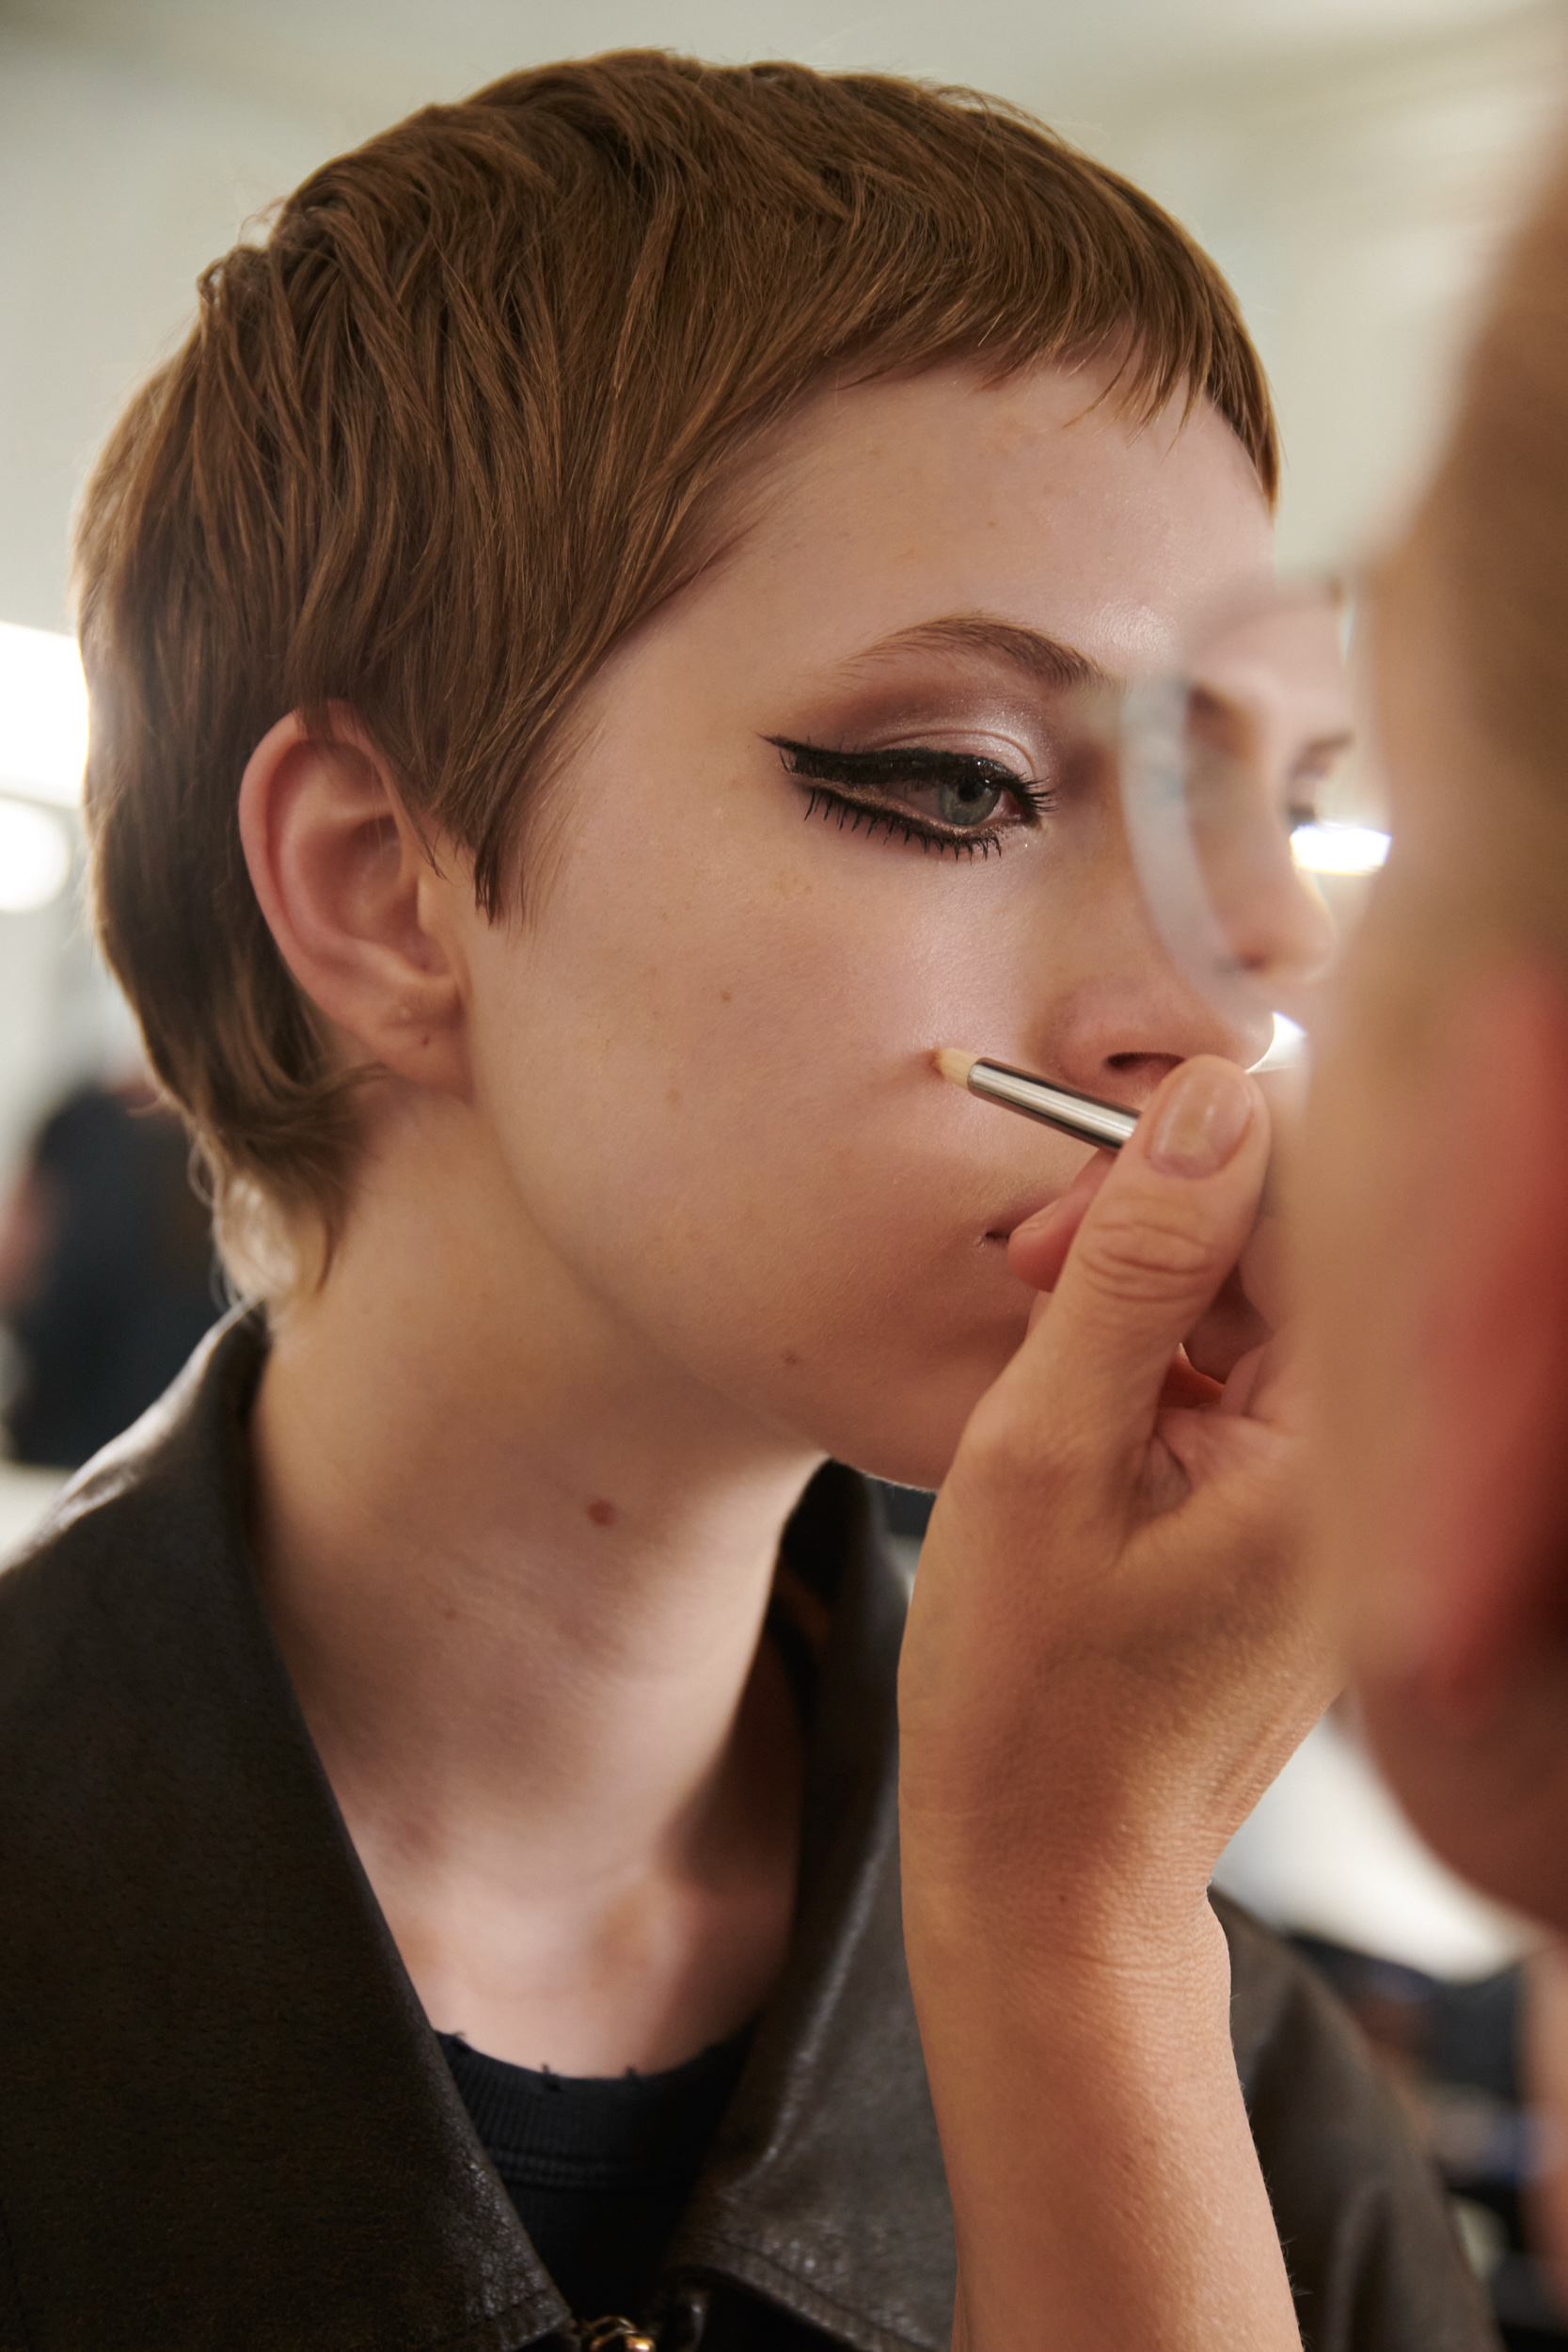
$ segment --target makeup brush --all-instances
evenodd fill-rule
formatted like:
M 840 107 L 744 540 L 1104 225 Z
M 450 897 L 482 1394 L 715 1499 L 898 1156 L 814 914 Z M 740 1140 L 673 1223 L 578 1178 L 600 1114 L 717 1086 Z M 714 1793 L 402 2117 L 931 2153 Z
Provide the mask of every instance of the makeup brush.
M 1096 1148 L 1117 1151 L 1130 1139 L 1137 1124 L 1137 1114 L 1094 1097 L 958 1049 L 938 1048 L 933 1058 L 942 1076 L 955 1086 L 1053 1127 Z

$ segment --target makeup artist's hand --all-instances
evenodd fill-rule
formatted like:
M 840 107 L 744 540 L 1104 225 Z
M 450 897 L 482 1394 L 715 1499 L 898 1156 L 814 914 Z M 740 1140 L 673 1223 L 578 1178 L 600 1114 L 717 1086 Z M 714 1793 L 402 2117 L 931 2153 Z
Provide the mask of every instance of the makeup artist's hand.
M 1305 1108 L 1304 1074 L 1294 1068 L 1256 1075 L 1252 1082 L 1262 1093 L 1269 1116 L 1271 1156 L 1259 1209 L 1238 1261 L 1194 1328 L 1183 1336 L 1187 1361 L 1223 1383 L 1242 1358 L 1263 1347 L 1286 1318 L 1287 1288 L 1282 1232 L 1275 1209 L 1287 1180 L 1281 1160 L 1291 1161 Z M 1117 1162 L 1114 1153 L 1096 1152 L 1064 1196 L 1015 1230 L 1008 1255 L 1014 1273 L 1038 1291 L 1053 1289 L 1085 1214 Z
M 1068 1196 L 1013 1235 L 1012 1268 L 1042 1292 L 1022 1347 L 974 1412 L 931 1520 L 906 1642 L 901 1688 L 905 1808 L 927 1840 L 950 1839 L 955 1878 L 987 1870 L 1000 1844 L 1033 1837 L 1055 1882 L 1115 1895 L 1115 1913 L 1155 1931 L 1179 1880 L 1196 1900 L 1226 1841 L 1337 1686 L 1296 1564 L 1300 1465 L 1289 1349 L 1270 1329 L 1281 1292 L 1273 1221 L 1256 1217 L 1271 1136 L 1260 1089 L 1231 1064 L 1202 1057 L 1171 1073 L 1117 1159 L 1099 1158 Z
M 1269 1153 L 1269 1117 L 1256 1081 L 1208 1057 L 1170 1073 L 1123 1152 L 1013 1238 L 1013 1269 L 1043 1289 L 1023 1345 L 974 1413 L 933 1515 L 911 1607 L 900 1677 L 902 1829 L 908 1951 L 959 2229 L 961 2339 L 1005 2344 L 1022 2296 L 1035 2301 L 1030 2332 L 1075 2343 L 1294 2344 L 1294 2317 L 1228 2050 L 1227 1951 L 1204 1891 L 1220 1851 L 1336 1688 L 1337 1674 L 1298 1565 L 1300 1451 L 1291 1364 L 1268 1320 L 1277 1305 L 1271 1237 L 1253 1232 Z

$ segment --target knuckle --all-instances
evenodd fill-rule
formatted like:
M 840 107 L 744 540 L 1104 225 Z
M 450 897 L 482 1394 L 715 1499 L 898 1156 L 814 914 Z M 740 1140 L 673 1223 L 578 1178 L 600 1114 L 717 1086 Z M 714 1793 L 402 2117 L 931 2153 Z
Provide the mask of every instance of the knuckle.
M 1215 1272 L 1214 1239 L 1208 1228 L 1180 1203 L 1159 1196 L 1102 1198 L 1099 1215 L 1081 1232 L 1081 1263 L 1099 1291 L 1121 1302 L 1186 1295 Z
M 972 1419 L 964 1434 L 962 1453 L 966 1472 L 994 1492 L 1006 1491 L 1025 1469 L 1037 1448 L 1031 1443 L 1033 1433 L 1022 1414 L 1013 1407 L 1002 1407 L 987 1399 Z
M 1052 1412 L 1044 1422 L 1038 1412 L 1026 1409 L 1022 1399 L 992 1397 L 984 1400 L 966 1428 L 962 1447 L 962 1476 L 1006 1509 L 1026 1499 L 1037 1503 L 1042 1496 L 1075 1487 L 1085 1477 L 1100 1453 L 1095 1431 L 1072 1411 Z

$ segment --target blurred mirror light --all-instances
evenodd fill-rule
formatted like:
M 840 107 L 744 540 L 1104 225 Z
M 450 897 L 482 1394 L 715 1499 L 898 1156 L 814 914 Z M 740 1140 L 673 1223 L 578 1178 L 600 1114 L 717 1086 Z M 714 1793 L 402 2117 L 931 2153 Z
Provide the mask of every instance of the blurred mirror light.
M 67 635 L 0 622 L 0 788 L 14 787 L 29 795 L 73 807 L 80 803 L 87 740 L 87 692 L 74 639 Z
M 1297 865 L 1316 873 L 1354 876 L 1369 875 L 1382 867 L 1388 853 L 1390 835 L 1377 829 L 1350 823 L 1322 822 L 1296 826 L 1291 836 L 1291 852 Z
M 1305 1065 L 1307 1057 L 1307 1031 L 1282 1012 L 1274 1014 L 1274 1030 L 1271 1043 L 1262 1059 L 1252 1066 L 1257 1071 L 1291 1069 Z
M 25 801 L 0 796 L 0 913 L 28 913 L 49 905 L 59 895 L 71 873 L 73 843 L 66 823 L 51 810 Z

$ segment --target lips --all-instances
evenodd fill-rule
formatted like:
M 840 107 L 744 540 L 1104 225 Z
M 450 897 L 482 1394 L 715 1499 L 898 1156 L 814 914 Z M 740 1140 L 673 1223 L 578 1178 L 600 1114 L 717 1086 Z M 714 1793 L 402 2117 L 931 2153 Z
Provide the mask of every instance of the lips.
M 1008 1206 L 989 1224 L 984 1236 L 985 1241 L 1006 1245 L 1016 1229 L 1061 1199 L 1065 1188 L 1058 1187 L 1042 1194 L 1036 1193 Z

